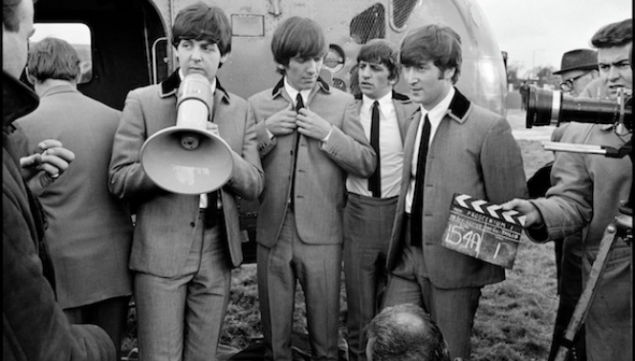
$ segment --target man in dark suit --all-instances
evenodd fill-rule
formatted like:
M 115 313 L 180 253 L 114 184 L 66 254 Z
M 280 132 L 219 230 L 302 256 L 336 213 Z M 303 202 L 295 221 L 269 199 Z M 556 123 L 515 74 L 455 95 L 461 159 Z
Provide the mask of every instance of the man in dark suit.
M 39 183 L 51 183 L 53 174 L 62 174 L 72 159 L 73 153 L 61 148 L 61 143 L 46 141 L 41 152 L 51 146 L 51 154 L 38 154 L 23 161 L 16 143 L 13 123 L 15 119 L 32 111 L 38 106 L 38 97 L 18 79 L 27 61 L 28 38 L 33 34 L 33 2 L 29 0 L 3 0 L 3 72 L 2 177 L 2 299 L 3 337 L 2 360 L 70 360 L 115 361 L 115 351 L 112 341 L 102 329 L 93 325 L 70 325 L 61 308 L 56 302 L 53 288 L 45 276 L 46 269 L 41 258 L 44 225 L 37 200 L 30 192 L 23 177 L 21 165 L 33 166 L 30 176 Z
M 345 197 L 345 179 L 347 173 L 367 178 L 375 168 L 375 155 L 364 134 L 352 96 L 337 89 L 332 88 L 318 77 L 326 47 L 324 35 L 318 24 L 308 18 L 292 17 L 281 23 L 274 32 L 271 45 L 274 57 L 284 78 L 275 86 L 249 98 L 250 111 L 249 120 L 257 124 L 258 144 L 266 176 L 257 223 L 259 297 L 266 348 L 265 360 L 291 361 L 291 336 L 296 279 L 306 294 L 307 322 L 313 358 L 321 360 L 336 360 L 338 356 L 338 326 L 342 231 L 342 215 Z
M 349 360 L 365 360 L 365 338 L 363 329 L 378 311 L 387 279 L 385 262 L 399 190 L 403 157 L 403 143 L 408 127 L 408 119 L 417 108 L 407 97 L 394 91 L 393 87 L 399 79 L 400 73 L 397 50 L 391 43 L 383 39 L 375 39 L 370 41 L 361 48 L 357 58 L 358 85 L 361 92 L 356 98 L 356 104 L 365 134 L 374 149 L 378 159 L 375 171 L 369 179 L 350 175 L 346 183 L 348 195 L 344 216 L 344 265 L 347 300 L 347 323 L 349 354 Z
M 59 180 L 48 186 L 39 196 L 48 224 L 45 235 L 55 270 L 55 281 L 58 301 L 73 324 L 96 324 L 108 332 L 114 342 L 120 359 L 121 340 L 125 332 L 129 300 L 132 293 L 131 279 L 128 264 L 132 234 L 132 224 L 129 212 L 121 201 L 109 193 L 107 185 L 108 167 L 112 150 L 112 140 L 119 122 L 120 112 L 81 94 L 76 87 L 80 75 L 79 58 L 75 49 L 63 39 L 45 38 L 31 48 L 28 64 L 28 75 L 40 99 L 40 105 L 35 111 L 17 121 L 31 144 L 37 144 L 49 137 L 57 139 L 79 156 Z
M 470 339 L 473 321 L 483 286 L 501 281 L 506 277 L 503 268 L 448 249 L 441 245 L 442 235 L 449 219 L 449 207 L 454 193 L 463 193 L 495 204 L 526 195 L 525 179 L 520 149 L 512 136 L 510 126 L 503 117 L 470 102 L 454 85 L 458 79 L 462 62 L 460 36 L 448 26 L 428 25 L 415 30 L 406 36 L 401 45 L 400 58 L 405 79 L 410 89 L 410 98 L 421 105 L 420 111 L 414 114 L 404 146 L 404 162 L 401 187 L 387 259 L 387 267 L 391 272 L 385 298 L 385 306 L 403 303 L 421 304 L 439 326 L 447 341 L 451 358 L 470 359 Z
M 231 267 L 241 265 L 242 257 L 237 198 L 255 199 L 262 190 L 264 182 L 253 124 L 247 121 L 247 104 L 245 100 L 225 90 L 216 77 L 218 69 L 227 58 L 231 47 L 231 26 L 222 9 L 199 2 L 182 9 L 176 16 L 172 31 L 172 42 L 180 67 L 161 84 L 140 88 L 130 92 L 126 101 L 120 125 L 115 134 L 110 170 L 110 190 L 116 195 L 133 203 L 136 209 L 136 221 L 130 265 L 134 273 L 134 294 L 137 308 L 140 360 L 216 360 L 216 349 L 229 297 Z M 211 110 L 207 127 L 223 138 L 232 150 L 233 167 L 229 180 L 220 190 L 200 195 L 177 194 L 162 189 L 147 176 L 140 163 L 140 151 L 147 138 L 167 127 L 175 125 L 177 116 L 177 91 L 182 80 L 189 74 L 203 75 L 209 81 Z

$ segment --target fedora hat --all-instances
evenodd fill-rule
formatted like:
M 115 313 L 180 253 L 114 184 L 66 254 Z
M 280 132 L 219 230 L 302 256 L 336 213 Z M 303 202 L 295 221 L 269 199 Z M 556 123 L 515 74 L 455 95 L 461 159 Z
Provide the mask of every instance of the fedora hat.
M 557 75 L 567 71 L 578 70 L 586 70 L 597 69 L 598 65 L 597 60 L 597 51 L 590 49 L 576 49 L 567 52 L 563 54 L 561 62 L 561 69 L 557 71 L 553 72 L 553 74 Z

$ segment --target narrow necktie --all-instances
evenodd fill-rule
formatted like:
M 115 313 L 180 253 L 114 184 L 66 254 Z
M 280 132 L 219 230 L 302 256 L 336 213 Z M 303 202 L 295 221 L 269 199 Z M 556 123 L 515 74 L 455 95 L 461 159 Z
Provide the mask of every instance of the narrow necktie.
M 299 112 L 300 109 L 304 108 L 303 99 L 300 93 L 298 93 L 296 97 L 296 104 L 295 108 L 296 112 Z
M 380 161 L 381 159 L 380 152 L 379 129 L 379 123 L 380 119 L 379 110 L 379 105 L 378 101 L 374 101 L 372 108 L 371 125 L 371 129 L 370 142 L 372 147 L 376 154 L 377 164 L 376 168 L 374 172 L 371 176 L 368 181 L 368 188 L 371 192 L 373 197 L 381 198 L 381 171 L 380 173 L 381 165 Z
M 420 139 L 417 163 L 415 186 L 414 195 L 411 210 L 411 245 L 421 247 L 422 243 L 422 215 L 425 174 L 426 161 L 430 136 L 431 125 L 427 114 L 426 113 Z
M 299 149 L 300 133 L 296 131 L 296 135 L 293 153 L 294 160 L 293 163 L 293 170 L 291 183 L 290 204 L 291 209 L 295 208 L 294 207 L 295 189 L 295 184 L 297 163 L 298 149 Z M 300 112 L 300 109 L 304 108 L 303 98 L 299 92 L 296 97 L 296 103 L 295 108 L 296 112 Z

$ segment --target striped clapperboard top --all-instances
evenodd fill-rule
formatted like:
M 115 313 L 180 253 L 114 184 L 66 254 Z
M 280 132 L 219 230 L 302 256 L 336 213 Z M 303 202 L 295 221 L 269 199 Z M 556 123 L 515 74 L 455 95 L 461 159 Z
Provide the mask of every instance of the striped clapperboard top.
M 503 220 L 509 223 L 524 226 L 525 220 L 525 216 L 521 216 L 519 212 L 514 210 L 508 210 L 506 211 L 502 209 L 501 205 L 490 203 L 486 201 L 474 198 L 465 194 L 455 193 L 453 199 L 453 203 L 459 206 L 490 216 L 494 218 Z
M 512 268 L 525 221 L 525 217 L 515 210 L 504 211 L 500 205 L 491 203 L 465 194 L 455 193 L 450 206 L 450 213 L 447 226 L 442 239 L 441 245 L 456 252 L 507 268 Z

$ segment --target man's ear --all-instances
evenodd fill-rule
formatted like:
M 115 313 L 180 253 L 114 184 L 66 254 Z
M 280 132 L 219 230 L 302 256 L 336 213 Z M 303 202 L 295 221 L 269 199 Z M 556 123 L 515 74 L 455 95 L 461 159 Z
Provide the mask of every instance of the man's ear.
M 229 53 L 224 53 L 226 54 L 222 55 L 219 61 L 218 69 L 221 69 L 224 63 L 225 63 L 229 56 Z
M 451 81 L 454 76 L 456 72 L 456 68 L 447 68 L 449 69 L 445 69 L 443 73 L 443 79 Z
M 24 71 L 27 80 L 31 85 L 35 85 L 36 83 L 36 78 L 30 74 L 30 73 L 27 66 L 26 68 L 25 66 Z

